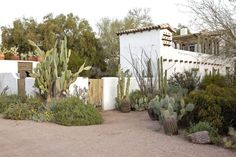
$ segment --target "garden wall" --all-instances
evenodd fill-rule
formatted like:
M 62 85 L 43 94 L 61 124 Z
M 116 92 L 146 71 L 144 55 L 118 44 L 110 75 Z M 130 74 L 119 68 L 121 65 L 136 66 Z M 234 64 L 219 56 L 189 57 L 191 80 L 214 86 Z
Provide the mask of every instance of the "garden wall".
M 0 73 L 0 94 L 7 85 L 8 87 L 7 94 L 18 94 L 18 89 L 17 80 L 19 77 L 15 74 L 17 73 Z
M 115 105 L 116 101 L 115 100 L 117 92 L 117 86 L 118 78 L 116 77 L 105 77 L 101 79 L 103 83 L 102 94 L 102 109 L 105 110 L 111 110 L 115 109 Z M 10 88 L 7 90 L 7 94 L 18 94 L 18 87 L 17 80 L 20 78 L 16 75 L 19 73 L 0 73 L 0 93 L 7 86 Z M 83 89 L 84 88 L 89 89 L 89 78 L 78 77 L 76 81 L 72 84 L 71 84 L 69 88 L 69 92 L 71 95 L 75 94 L 75 90 L 74 86 L 76 85 L 79 87 Z M 26 77 L 28 78 L 25 78 L 25 87 L 26 95 L 32 96 L 33 95 L 38 91 L 34 86 L 35 79 L 30 77 Z M 130 87 L 130 92 L 133 90 L 138 89 L 138 85 L 135 79 L 136 78 L 131 78 Z
M 103 82 L 103 97 L 102 106 L 103 110 L 110 110 L 115 109 L 115 103 L 116 103 L 115 99 L 117 94 L 117 88 L 118 78 L 116 77 L 104 77 L 102 78 Z M 130 93 L 132 90 L 139 89 L 138 85 L 135 79 L 136 78 L 131 78 L 130 87 Z
M 30 61 L 16 60 L 0 60 L 0 68 L 1 66 L 0 71 L 0 73 L 18 73 L 18 62 L 32 62 L 33 69 L 36 67 L 39 62 Z

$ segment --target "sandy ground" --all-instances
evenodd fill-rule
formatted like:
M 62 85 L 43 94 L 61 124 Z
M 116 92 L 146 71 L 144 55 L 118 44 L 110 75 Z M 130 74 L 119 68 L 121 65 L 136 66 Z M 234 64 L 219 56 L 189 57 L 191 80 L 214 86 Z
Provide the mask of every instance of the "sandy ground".
M 105 120 L 104 124 L 92 126 L 68 127 L 58 125 L 50 123 L 39 123 L 31 121 L 17 121 L 0 119 L 0 157 L 236 157 L 236 152 L 231 151 L 226 149 L 211 145 L 201 145 L 189 143 L 181 136 L 166 136 L 160 128 L 156 122 L 150 120 L 146 112 L 132 112 L 127 114 L 114 111 L 111 111 L 102 113 Z

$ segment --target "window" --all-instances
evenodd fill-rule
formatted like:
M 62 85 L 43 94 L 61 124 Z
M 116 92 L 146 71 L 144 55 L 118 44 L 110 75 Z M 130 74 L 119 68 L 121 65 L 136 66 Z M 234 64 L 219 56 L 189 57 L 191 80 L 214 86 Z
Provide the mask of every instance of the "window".
M 189 51 L 195 52 L 195 45 L 190 45 L 189 47 Z

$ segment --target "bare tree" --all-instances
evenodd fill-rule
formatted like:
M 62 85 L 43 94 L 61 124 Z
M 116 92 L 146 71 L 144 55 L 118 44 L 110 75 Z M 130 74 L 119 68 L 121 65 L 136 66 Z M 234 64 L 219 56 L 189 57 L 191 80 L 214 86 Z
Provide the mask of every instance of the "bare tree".
M 188 7 L 192 13 L 193 15 L 193 20 L 195 25 L 199 26 L 199 29 L 204 30 L 210 31 L 214 33 L 222 40 L 224 44 L 221 44 L 221 50 L 220 54 L 227 57 L 234 57 L 234 74 L 236 77 L 236 22 L 236 1 L 234 0 L 217 0 L 219 1 L 213 0 L 188 0 Z

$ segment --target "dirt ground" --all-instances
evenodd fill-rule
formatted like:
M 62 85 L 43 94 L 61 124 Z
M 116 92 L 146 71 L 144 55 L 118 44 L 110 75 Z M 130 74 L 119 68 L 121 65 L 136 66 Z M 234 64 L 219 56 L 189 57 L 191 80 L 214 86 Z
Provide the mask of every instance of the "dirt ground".
M 105 120 L 104 124 L 92 126 L 68 127 L 62 126 L 51 123 L 39 123 L 31 121 L 17 121 L 0 119 L 0 157 L 236 157 L 236 152 L 215 146 L 211 145 L 201 145 L 189 143 L 181 135 L 177 136 L 166 136 L 156 122 L 150 120 L 148 116 L 147 112 L 132 112 L 127 114 L 114 111 L 111 111 L 102 113 Z

